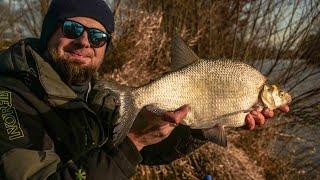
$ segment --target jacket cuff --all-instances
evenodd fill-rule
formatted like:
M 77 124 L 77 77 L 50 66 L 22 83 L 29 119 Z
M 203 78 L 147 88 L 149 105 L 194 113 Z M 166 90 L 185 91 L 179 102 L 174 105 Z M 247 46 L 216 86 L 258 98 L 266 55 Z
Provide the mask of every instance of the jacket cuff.
M 121 170 L 128 178 L 134 175 L 135 174 L 137 165 L 141 163 L 142 161 L 142 157 L 140 153 L 135 146 L 127 136 L 122 143 L 117 147 L 112 148 L 108 153 L 112 157 L 114 157 L 113 160 Z
M 127 158 L 131 165 L 136 166 L 142 162 L 142 157 L 140 153 L 137 149 L 136 147 L 131 140 L 127 137 L 126 137 L 123 142 L 123 143 L 119 145 L 119 149 Z

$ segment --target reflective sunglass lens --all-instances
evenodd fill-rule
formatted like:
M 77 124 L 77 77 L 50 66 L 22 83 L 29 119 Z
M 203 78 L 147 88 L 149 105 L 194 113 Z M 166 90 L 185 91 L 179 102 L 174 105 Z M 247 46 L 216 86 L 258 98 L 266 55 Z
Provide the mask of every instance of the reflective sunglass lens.
M 63 25 L 63 33 L 69 38 L 79 38 L 77 37 L 81 36 L 82 32 L 84 31 L 84 27 L 82 25 L 75 22 L 69 21 L 65 21 Z
M 92 45 L 96 47 L 98 47 L 102 46 L 106 43 L 107 39 L 107 34 L 101 31 L 93 29 L 90 29 L 89 34 L 89 40 Z

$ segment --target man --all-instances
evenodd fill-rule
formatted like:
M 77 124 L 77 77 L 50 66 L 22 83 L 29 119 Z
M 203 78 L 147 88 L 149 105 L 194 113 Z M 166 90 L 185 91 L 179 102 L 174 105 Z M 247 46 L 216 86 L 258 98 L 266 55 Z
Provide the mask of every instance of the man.
M 133 175 L 136 167 L 142 160 L 148 164 L 153 164 L 169 162 L 179 157 L 179 152 L 170 152 L 170 148 L 160 150 L 169 150 L 168 154 L 156 151 L 151 147 L 161 147 L 161 143 L 175 145 L 177 137 L 167 138 L 172 131 L 186 134 L 180 140 L 187 141 L 177 148 L 186 154 L 193 139 L 191 130 L 182 126 L 177 126 L 186 115 L 189 107 L 185 105 L 173 112 L 168 112 L 160 117 L 146 110 L 142 111 L 136 121 L 141 121 L 147 119 L 157 119 L 156 124 L 147 124 L 139 129 L 132 128 L 127 137 L 119 146 L 112 146 L 112 123 L 117 117 L 118 104 L 117 95 L 110 91 L 91 90 L 93 75 L 100 66 L 111 40 L 111 34 L 114 30 L 114 21 L 112 13 L 106 4 L 101 0 L 53 0 L 44 20 L 40 39 L 26 39 L 19 42 L 0 54 L 0 118 L 1 126 L 0 133 L 1 170 L 0 176 L 4 179 L 127 179 Z M 272 116 L 274 112 L 265 110 L 261 113 L 254 111 L 246 117 L 246 121 L 250 130 L 256 126 L 264 124 L 265 119 Z M 158 155 L 159 160 L 152 161 Z M 287 105 L 283 110 L 288 111 Z

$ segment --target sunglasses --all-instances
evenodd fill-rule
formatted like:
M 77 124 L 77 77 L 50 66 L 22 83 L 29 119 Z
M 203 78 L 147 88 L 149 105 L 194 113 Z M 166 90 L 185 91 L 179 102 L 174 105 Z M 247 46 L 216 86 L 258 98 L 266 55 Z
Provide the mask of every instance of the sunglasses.
M 62 31 L 65 37 L 69 38 L 70 39 L 75 39 L 81 36 L 85 30 L 88 34 L 88 38 L 89 42 L 92 47 L 97 48 L 109 43 L 111 39 L 111 35 L 108 33 L 107 33 L 95 28 L 89 28 L 85 26 L 78 22 L 70 20 L 66 20 L 62 22 Z

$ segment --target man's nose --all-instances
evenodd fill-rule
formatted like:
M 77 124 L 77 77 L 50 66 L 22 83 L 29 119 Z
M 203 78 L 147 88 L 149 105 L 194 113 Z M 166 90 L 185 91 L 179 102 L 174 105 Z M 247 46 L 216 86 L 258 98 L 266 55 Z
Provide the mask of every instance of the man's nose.
M 84 31 L 81 36 L 77 38 L 77 42 L 83 47 L 90 47 L 90 43 L 88 37 L 88 33 L 85 31 Z

